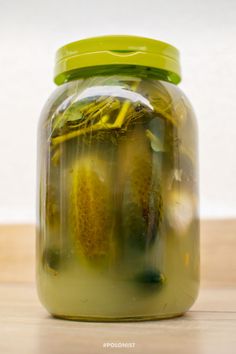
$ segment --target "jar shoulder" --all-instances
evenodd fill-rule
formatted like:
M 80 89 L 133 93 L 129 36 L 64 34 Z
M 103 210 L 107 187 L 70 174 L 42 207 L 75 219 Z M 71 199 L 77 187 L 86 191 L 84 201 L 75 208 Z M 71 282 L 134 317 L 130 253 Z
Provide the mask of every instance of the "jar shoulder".
M 189 121 L 188 123 L 192 125 L 195 130 L 197 130 L 197 118 L 192 104 L 190 100 L 181 87 L 178 86 L 167 82 L 166 82 L 161 81 L 162 84 L 170 98 L 170 103 L 175 114 L 177 119 L 179 120 L 179 124 L 180 122 L 181 124 L 184 119 Z
M 68 84 L 63 85 L 55 88 L 53 92 L 50 95 L 42 108 L 39 119 L 39 127 L 43 124 L 49 119 L 52 119 L 54 115 L 60 112 L 60 108 L 64 105 L 65 105 L 69 98 L 74 93 L 68 88 L 72 85 Z
M 118 97 L 118 99 L 139 102 L 153 111 L 161 114 L 164 112 L 168 112 L 179 125 L 184 121 L 188 120 L 192 126 L 197 131 L 197 123 L 195 113 L 190 101 L 180 87 L 170 83 L 155 79 L 118 75 L 106 77 L 93 77 L 75 80 L 65 84 L 56 88 L 47 101 L 42 111 L 40 118 L 39 126 L 45 123 L 45 121 L 50 121 L 67 110 L 70 115 L 74 107 L 77 109 L 82 101 L 93 101 L 101 97 Z

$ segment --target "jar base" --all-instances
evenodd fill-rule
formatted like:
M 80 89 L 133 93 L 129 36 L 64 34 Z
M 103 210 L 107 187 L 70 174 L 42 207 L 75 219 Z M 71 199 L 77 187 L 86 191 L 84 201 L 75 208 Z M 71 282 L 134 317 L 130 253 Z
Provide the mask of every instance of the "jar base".
M 131 317 L 133 316 L 123 317 L 115 317 L 117 318 L 104 317 L 80 316 L 61 315 L 57 314 L 51 314 L 54 318 L 58 319 L 74 321 L 89 322 L 133 322 L 150 321 L 161 320 L 174 318 L 183 316 L 186 312 L 182 312 L 180 313 L 175 313 L 159 315 L 147 316 L 137 316 Z

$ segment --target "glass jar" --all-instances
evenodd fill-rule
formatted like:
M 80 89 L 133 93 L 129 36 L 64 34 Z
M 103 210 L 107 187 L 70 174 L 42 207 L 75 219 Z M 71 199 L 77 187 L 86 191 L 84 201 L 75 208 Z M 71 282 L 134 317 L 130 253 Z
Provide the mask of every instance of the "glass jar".
M 39 125 L 38 148 L 38 211 L 37 234 L 37 288 L 42 303 L 53 316 L 69 319 L 100 321 L 117 321 L 167 318 L 180 315 L 187 311 L 196 299 L 199 285 L 199 238 L 197 152 L 197 131 L 195 117 L 189 101 L 177 85 L 181 81 L 178 50 L 164 42 L 133 36 L 106 36 L 78 41 L 61 48 L 57 54 L 55 82 L 59 86 L 46 104 Z

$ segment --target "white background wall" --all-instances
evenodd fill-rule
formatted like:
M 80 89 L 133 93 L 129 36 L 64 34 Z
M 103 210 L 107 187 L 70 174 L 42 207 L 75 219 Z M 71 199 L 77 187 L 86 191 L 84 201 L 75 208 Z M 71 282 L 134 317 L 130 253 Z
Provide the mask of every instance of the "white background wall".
M 230 0 L 99 0 L 36 0 L 0 0 L 0 222 L 21 222 L 34 221 L 35 208 L 36 129 L 40 110 L 54 87 L 52 79 L 55 49 L 66 43 L 85 37 L 106 34 L 135 34 L 160 39 L 176 45 L 181 51 L 183 78 L 181 86 L 192 102 L 199 120 L 200 140 L 201 213 L 203 217 L 236 217 L 236 0 Z

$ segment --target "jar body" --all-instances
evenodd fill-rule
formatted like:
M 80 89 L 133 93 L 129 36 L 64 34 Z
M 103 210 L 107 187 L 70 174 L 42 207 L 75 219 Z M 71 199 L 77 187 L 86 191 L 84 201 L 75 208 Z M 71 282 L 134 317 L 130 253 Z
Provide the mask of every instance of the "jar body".
M 182 314 L 193 304 L 197 295 L 199 283 L 199 232 L 197 166 L 197 135 L 195 118 L 189 102 L 179 88 L 172 84 L 152 77 L 143 77 L 116 73 L 109 76 L 97 75 L 72 81 L 58 88 L 43 111 L 39 126 L 38 149 L 38 201 L 37 252 L 37 286 L 40 299 L 51 314 L 64 318 L 92 320 L 138 320 L 170 317 Z

